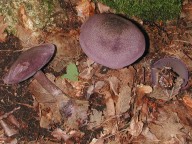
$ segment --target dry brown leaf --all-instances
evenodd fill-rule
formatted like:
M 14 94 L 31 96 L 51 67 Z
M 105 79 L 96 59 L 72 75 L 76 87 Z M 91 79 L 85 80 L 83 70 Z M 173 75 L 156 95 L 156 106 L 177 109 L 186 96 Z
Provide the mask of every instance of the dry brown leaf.
M 46 129 L 50 128 L 50 125 L 58 123 L 62 122 L 61 121 L 62 117 L 60 113 L 60 108 L 58 104 L 56 103 L 40 103 L 39 106 L 40 123 L 40 127 L 44 128 L 48 128 Z
M 42 35 L 42 33 L 40 31 L 38 32 L 33 31 L 27 28 L 22 27 L 24 26 L 18 25 L 16 27 L 17 31 L 16 35 L 21 41 L 22 46 L 26 48 L 38 45 L 40 42 L 41 41 L 39 41 Z
M 192 20 L 192 3 L 190 2 L 182 6 L 182 14 L 186 16 L 183 16 L 188 20 Z
M 100 139 L 93 138 L 91 142 L 88 144 L 104 144 L 104 139 L 100 138 Z
M 34 23 L 33 22 L 27 14 L 25 9 L 24 5 L 21 5 L 18 12 L 19 17 L 20 21 L 20 23 L 23 27 L 27 29 L 34 30 Z
M 64 120 L 65 121 L 64 124 L 65 128 L 70 129 L 76 129 L 76 130 L 86 121 L 87 121 L 88 116 L 87 113 L 89 105 L 87 101 L 81 101 L 75 100 L 77 101 L 74 101 L 73 105 L 70 110 L 71 110 L 71 115 Z
M 61 77 L 58 77 L 58 78 L 54 80 L 56 84 L 63 92 L 64 93 L 69 96 L 75 98 L 84 98 L 84 93 L 85 93 L 84 89 L 86 84 L 86 82 L 82 81 L 78 81 L 72 82 L 74 81 L 68 81 L 68 80 Z
M 89 99 L 92 93 L 93 94 L 95 92 L 99 92 L 100 88 L 101 90 L 105 84 L 105 82 L 103 81 L 98 81 L 94 84 L 96 85 L 90 85 L 87 90 L 87 92 L 86 96 L 87 94 L 86 98 Z
M 127 83 L 130 87 L 133 86 L 135 77 L 136 71 L 132 66 L 127 67 L 129 68 L 124 68 L 119 70 L 119 72 L 118 77 L 122 84 L 122 85 L 126 84 L 127 86 Z
M 144 94 L 148 94 L 152 92 L 152 88 L 150 86 L 144 85 L 140 85 L 137 87 L 137 91 L 139 91 L 139 92 Z
M 171 137 L 171 139 L 167 141 L 164 142 L 164 144 L 186 144 L 187 142 L 185 138 L 178 135 L 178 136 Z
M 159 141 L 156 136 L 152 133 L 148 127 L 145 127 L 142 132 L 142 135 L 146 137 L 145 138 L 149 141 L 155 142 L 154 143 Z
M 108 7 L 108 6 L 103 4 L 99 2 L 98 1 L 97 5 L 100 13 L 105 13 L 110 11 L 110 7 Z
M 104 120 L 103 113 L 100 111 L 95 110 L 97 109 L 92 109 L 92 113 L 89 117 L 90 119 L 88 125 L 88 129 L 92 129 L 101 125 L 101 124 Z
M 38 30 L 34 28 L 34 23 L 31 18 L 27 15 L 24 5 L 21 5 L 18 12 L 19 18 L 19 22 L 17 26 L 16 25 L 17 32 L 16 34 L 17 36 L 21 41 L 22 46 L 25 47 L 31 47 L 39 44 L 42 43 L 44 38 L 43 37 L 43 32 Z
M 56 128 L 51 134 L 51 135 L 59 140 L 62 140 L 67 141 L 70 137 L 67 133 L 59 128 Z
M 183 100 L 184 104 L 192 109 L 192 100 L 191 96 L 187 95 L 186 94 L 183 98 Z
M 104 97 L 106 100 L 106 107 L 107 115 L 108 117 L 116 115 L 115 114 L 115 107 L 114 102 L 111 95 L 109 91 L 105 91 L 104 93 L 103 91 Z
M 92 94 L 93 94 L 94 90 L 94 85 L 90 85 L 87 90 L 86 98 L 89 99 Z
M 119 83 L 119 79 L 117 77 L 113 76 L 111 77 L 110 77 L 107 79 L 110 85 L 110 89 L 112 90 L 115 95 L 118 95 L 119 91 L 118 93 Z
M 102 89 L 105 84 L 105 82 L 103 81 L 97 81 L 95 84 L 95 90 L 97 91 L 101 89 Z
M 115 135 L 118 130 L 117 119 L 115 118 L 109 117 L 111 118 L 107 118 L 103 125 L 103 129 L 102 136 L 105 136 L 110 134 L 114 135 L 113 134 Z
M 136 91 L 137 96 L 136 105 L 138 107 L 142 105 L 143 103 L 143 97 L 147 94 L 151 93 L 152 92 L 152 88 L 150 86 L 144 85 L 140 84 L 142 85 L 137 86 Z
M 56 78 L 55 77 L 55 81 L 54 79 L 56 86 L 58 86 L 65 94 L 69 95 L 73 95 L 74 94 L 73 91 L 73 87 L 72 86 L 67 80 L 60 77 Z
M 56 45 L 57 47 L 57 52 L 54 58 L 50 64 L 51 67 L 57 72 L 59 72 L 63 70 L 69 63 L 69 62 L 73 62 L 73 61 L 78 59 L 81 53 L 81 50 L 80 45 L 76 37 L 77 37 L 78 33 L 73 33 L 71 34 L 70 32 L 68 33 L 65 32 L 60 29 L 54 29 L 56 30 L 52 30 L 49 34 L 48 32 L 46 39 L 45 40 L 46 43 L 52 43 Z
M 5 29 L 7 28 L 8 24 L 6 23 L 4 23 L 4 17 L 2 16 L 0 16 L 0 43 L 3 42 L 5 42 L 7 35 L 7 33 L 5 33 Z
M 77 15 L 83 19 L 84 20 L 90 16 L 94 14 L 95 8 L 95 4 L 89 0 L 81 0 L 76 7 L 77 13 Z
M 86 62 L 85 62 L 82 64 L 84 68 L 85 67 L 83 71 L 81 73 L 80 71 L 79 77 L 80 77 L 87 80 L 92 78 L 92 77 L 94 73 L 92 63 L 93 65 L 94 61 L 90 59 L 87 59 Z
M 143 129 L 143 125 L 144 125 L 142 121 L 139 121 L 138 116 L 133 116 L 135 117 L 132 117 L 129 128 L 128 129 L 129 133 L 133 136 L 136 137 L 140 135 Z
M 180 122 L 178 117 L 176 113 L 173 112 L 168 110 L 167 112 L 163 112 L 163 113 L 162 117 L 160 112 L 158 119 L 158 120 L 155 125 L 155 123 L 150 123 L 149 126 L 151 132 L 162 142 L 169 140 L 172 137 L 176 137 L 178 135 L 182 136 L 186 135 L 180 130 L 184 127 L 183 126 Z
M 116 103 L 116 114 L 121 114 L 125 112 L 130 108 L 131 94 L 131 88 L 127 85 L 123 86 L 123 84 L 119 91 L 120 92 L 118 96 L 118 99 Z

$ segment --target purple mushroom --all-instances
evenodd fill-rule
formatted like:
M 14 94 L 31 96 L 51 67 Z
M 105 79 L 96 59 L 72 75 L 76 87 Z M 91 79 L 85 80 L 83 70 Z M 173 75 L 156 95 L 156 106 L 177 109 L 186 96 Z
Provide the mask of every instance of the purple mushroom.
M 3 79 L 4 83 L 9 84 L 16 84 L 21 82 L 29 78 L 34 75 L 34 78 L 40 83 L 42 87 L 48 91 L 48 92 L 54 96 L 56 96 L 63 93 L 62 92 L 62 91 L 48 79 L 45 75 L 40 69 L 46 65 L 50 60 L 54 54 L 55 50 L 55 46 L 52 44 L 44 44 L 31 48 L 28 50 L 22 53 L 19 57 L 14 63 L 11 67 L 8 72 L 4 77 Z
M 61 113 L 64 117 L 68 117 L 72 114 L 73 110 L 77 107 L 76 100 L 73 99 L 68 97 L 67 95 L 62 92 L 60 88 L 58 88 L 55 84 L 50 81 L 40 69 L 46 65 L 50 60 L 53 56 L 55 51 L 55 46 L 52 44 L 43 44 L 38 46 L 30 48 L 30 49 L 22 53 L 19 57 L 13 64 L 8 72 L 4 77 L 3 79 L 4 83 L 9 84 L 16 84 L 25 80 L 33 76 L 42 87 L 48 92 L 56 98 L 59 103 L 59 108 Z
M 188 71 L 186 66 L 180 59 L 173 57 L 165 57 L 167 58 L 163 58 L 157 61 L 153 64 L 151 68 L 152 68 L 151 74 L 152 80 L 152 82 L 154 86 L 158 84 L 158 76 L 157 78 L 158 69 L 162 69 L 166 67 L 169 67 L 170 68 L 176 73 L 183 79 L 182 87 L 186 86 L 186 85 L 188 81 Z
M 130 21 L 119 16 L 114 14 L 95 14 L 95 15 L 91 17 L 82 25 L 80 35 L 80 44 L 82 48 L 85 53 L 89 57 L 96 62 L 105 66 L 111 68 L 115 69 L 122 68 L 131 64 L 136 61 L 136 60 L 142 56 L 145 50 L 145 38 L 143 34 L 140 30 L 135 24 Z

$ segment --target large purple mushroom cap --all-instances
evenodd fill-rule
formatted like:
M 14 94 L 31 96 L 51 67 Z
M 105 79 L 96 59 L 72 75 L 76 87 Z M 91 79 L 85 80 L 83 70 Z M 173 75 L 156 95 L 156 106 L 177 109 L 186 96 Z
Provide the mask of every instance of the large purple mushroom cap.
M 153 64 L 152 67 L 152 74 L 151 72 L 152 77 L 152 81 L 153 85 L 156 85 L 158 82 L 158 80 L 156 76 L 156 69 L 161 69 L 165 67 L 169 67 L 173 69 L 172 70 L 178 74 L 183 80 L 182 87 L 186 86 L 187 83 L 189 78 L 188 73 L 187 67 L 186 66 L 180 59 L 173 57 L 167 57 L 160 59 Z
M 142 56 L 145 50 L 145 38 L 143 34 L 137 26 L 130 21 L 114 14 L 95 14 L 95 15 L 91 17 L 83 24 L 81 28 L 80 39 L 80 44 L 82 48 L 85 53 L 89 57 L 96 62 L 105 66 L 111 68 L 115 69 L 122 68 L 131 64 L 136 61 L 136 60 Z
M 31 48 L 28 50 L 22 53 L 19 57 L 14 63 L 11 67 L 9 71 L 4 77 L 3 79 L 4 83 L 9 84 L 15 84 L 25 80 L 32 76 L 45 65 L 49 62 L 53 55 L 55 51 L 55 46 L 52 44 L 44 44 Z

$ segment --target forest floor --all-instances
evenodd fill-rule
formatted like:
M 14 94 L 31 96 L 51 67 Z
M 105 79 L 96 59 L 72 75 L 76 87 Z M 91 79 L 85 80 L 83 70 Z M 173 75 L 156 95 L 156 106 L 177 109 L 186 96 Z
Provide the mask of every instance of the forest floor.
M 39 85 L 37 81 L 32 78 L 18 84 L 12 85 L 6 85 L 3 81 L 3 77 L 8 71 L 12 64 L 18 57 L 21 53 L 38 42 L 32 38 L 30 44 L 23 39 L 27 34 L 24 28 L 20 30 L 20 35 L 15 36 L 11 34 L 4 35 L 5 33 L 0 34 L 0 67 L 0 134 L 0 143 L 28 143 L 32 144 L 39 143 L 41 144 L 46 143 L 52 144 L 61 143 L 104 144 L 102 143 L 119 144 L 135 143 L 150 144 L 158 143 L 167 144 L 176 144 L 192 143 L 192 60 L 192 10 L 192 3 L 186 4 L 182 11 L 182 15 L 179 19 L 166 22 L 147 22 L 140 19 L 134 18 L 137 23 L 141 25 L 146 34 L 147 43 L 147 49 L 144 55 L 135 63 L 130 66 L 116 70 L 107 68 L 95 63 L 84 54 L 79 44 L 79 35 L 80 27 L 87 17 L 94 14 L 95 8 L 89 1 L 77 5 L 73 4 L 66 5 L 61 7 L 66 10 L 69 17 L 63 24 L 61 29 L 55 29 L 48 32 L 43 30 L 44 37 L 43 42 L 56 44 L 57 50 L 56 55 L 52 60 L 43 70 L 49 79 L 54 83 L 67 95 L 75 99 L 71 116 L 66 117 L 61 114 L 62 110 L 58 109 L 59 101 L 56 100 Z M 168 76 L 177 73 L 171 81 L 172 86 L 170 90 L 160 82 L 157 87 L 152 87 L 151 74 L 151 66 L 155 61 L 165 57 L 175 57 L 181 60 L 187 68 L 189 76 L 187 85 L 183 88 L 178 80 L 184 78 L 175 71 L 168 72 Z M 162 67 L 161 72 L 158 78 L 161 79 L 167 76 Z M 97 11 L 104 12 L 109 11 L 110 8 L 103 6 Z M 79 77 L 74 80 L 75 74 Z

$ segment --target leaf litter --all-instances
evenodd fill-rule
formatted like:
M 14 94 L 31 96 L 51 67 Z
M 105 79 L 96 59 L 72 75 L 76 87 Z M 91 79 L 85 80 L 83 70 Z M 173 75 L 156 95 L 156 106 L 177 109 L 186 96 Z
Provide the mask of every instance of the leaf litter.
M 47 77 L 62 90 L 63 94 L 61 97 L 54 97 L 47 92 L 36 80 L 30 80 L 28 89 L 32 95 L 31 101 L 26 101 L 22 104 L 18 103 L 21 107 L 17 112 L 14 111 L 1 113 L 2 120 L 7 123 L 7 115 L 13 115 L 17 121 L 22 121 L 22 117 L 17 116 L 24 107 L 32 108 L 37 115 L 34 117 L 37 121 L 38 129 L 45 129 L 47 133 L 36 132 L 41 136 L 36 137 L 32 140 L 23 134 L 20 140 L 18 136 L 26 127 L 22 126 L 16 127 L 16 132 L 19 128 L 19 134 L 7 135 L 6 130 L 1 122 L 0 137 L 0 141 L 5 142 L 20 143 L 24 142 L 33 143 L 58 143 L 62 142 L 69 143 L 88 143 L 92 144 L 117 143 L 177 143 L 192 143 L 192 127 L 190 118 L 192 115 L 192 80 L 189 76 L 189 82 L 185 88 L 181 88 L 182 78 L 177 74 L 173 90 L 169 90 L 159 85 L 156 87 L 152 87 L 151 80 L 151 64 L 158 59 L 168 56 L 175 56 L 181 59 L 186 65 L 189 71 L 190 77 L 192 72 L 191 37 L 191 3 L 185 1 L 181 17 L 178 21 L 171 21 L 164 23 L 156 22 L 144 22 L 140 19 L 135 18 L 144 28 L 149 37 L 150 45 L 148 54 L 139 61 L 131 66 L 116 70 L 108 69 L 87 58 L 81 50 L 78 40 L 79 34 L 79 28 L 82 23 L 97 11 L 102 12 L 115 12 L 108 7 L 100 3 L 94 3 L 88 0 L 81 0 L 83 1 L 70 3 L 72 8 L 77 11 L 77 15 L 72 12 L 69 14 L 76 18 L 78 23 L 81 22 L 78 27 L 68 30 L 53 26 L 46 29 L 34 29 L 33 24 L 24 7 L 21 7 L 19 11 L 20 15 L 21 23 L 17 25 L 18 29 L 16 36 L 20 39 L 21 45 L 25 48 L 44 42 L 53 43 L 57 46 L 57 52 L 50 65 L 45 69 Z M 62 114 L 64 110 L 59 107 L 69 99 L 71 97 L 70 106 L 67 110 L 68 116 Z M 6 36 L 4 29 L 8 26 L 2 21 L 4 17 L 0 18 L 2 30 L 0 37 L 4 43 Z M 5 107 L 2 98 L 1 105 Z M 8 126 L 14 125 L 9 122 Z M 17 95 L 17 99 L 21 98 Z M 33 105 L 30 107 L 32 101 Z

